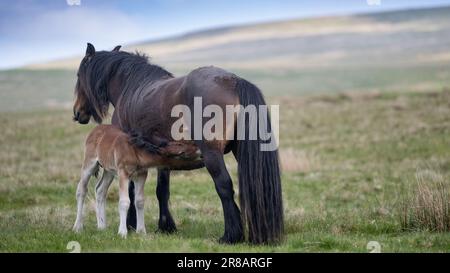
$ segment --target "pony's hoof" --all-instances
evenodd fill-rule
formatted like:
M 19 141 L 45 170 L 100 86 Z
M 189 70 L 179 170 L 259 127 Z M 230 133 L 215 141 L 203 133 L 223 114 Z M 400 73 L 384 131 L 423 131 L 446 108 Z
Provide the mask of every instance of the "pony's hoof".
M 233 244 L 240 243 L 244 241 L 244 237 L 241 235 L 236 236 L 224 235 L 219 239 L 219 243 L 222 244 Z
M 176 226 L 172 218 L 166 218 L 165 221 L 161 220 L 159 221 L 158 228 L 157 232 L 165 233 L 169 233 L 168 234 L 176 232 L 177 230 Z
M 157 230 L 158 233 L 171 234 L 177 232 L 177 228 L 174 226 L 170 227 L 159 227 Z

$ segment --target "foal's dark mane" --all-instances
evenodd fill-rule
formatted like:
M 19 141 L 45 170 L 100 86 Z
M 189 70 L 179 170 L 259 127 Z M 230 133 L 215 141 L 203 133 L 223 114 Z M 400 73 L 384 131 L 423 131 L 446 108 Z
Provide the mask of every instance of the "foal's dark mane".
M 96 122 L 101 123 L 102 119 L 107 115 L 110 101 L 108 94 L 107 86 L 113 78 L 118 77 L 122 83 L 122 96 L 131 96 L 137 90 L 151 82 L 166 77 L 173 77 L 172 73 L 157 65 L 151 64 L 147 56 L 138 52 L 132 53 L 121 51 L 98 51 L 91 57 L 85 57 L 81 63 L 79 71 L 79 79 L 85 82 L 85 91 L 92 108 L 92 115 Z

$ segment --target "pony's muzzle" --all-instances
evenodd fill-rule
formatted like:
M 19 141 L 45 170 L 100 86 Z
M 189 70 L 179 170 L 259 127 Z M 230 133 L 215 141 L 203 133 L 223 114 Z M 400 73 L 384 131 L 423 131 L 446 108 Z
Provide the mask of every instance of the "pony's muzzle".
M 80 124 L 88 124 L 90 119 L 90 115 L 87 115 L 83 114 L 83 116 L 79 111 L 75 111 L 77 112 L 74 112 L 74 115 L 73 120 L 79 123 Z
M 79 119 L 80 114 L 77 110 L 77 112 L 74 112 L 73 120 L 76 121 L 80 120 Z

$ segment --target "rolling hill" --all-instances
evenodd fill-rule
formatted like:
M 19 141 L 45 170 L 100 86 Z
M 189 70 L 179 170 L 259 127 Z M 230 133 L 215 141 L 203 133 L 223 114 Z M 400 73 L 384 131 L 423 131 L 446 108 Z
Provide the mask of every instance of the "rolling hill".
M 267 95 L 294 95 L 343 92 L 422 91 L 441 89 L 450 85 L 450 6 L 425 9 L 403 10 L 377 13 L 292 20 L 221 28 L 202 31 L 162 40 L 146 42 L 125 46 L 124 50 L 144 52 L 152 57 L 152 62 L 159 64 L 178 75 L 183 74 L 199 66 L 210 65 L 220 66 L 245 77 L 259 85 Z M 75 76 L 73 72 L 58 72 L 44 73 L 50 70 L 75 70 L 82 56 L 78 57 L 31 65 L 18 72 L 0 72 L 0 94 L 8 104 L 1 103 L 1 109 L 10 109 L 14 103 L 15 97 L 22 97 L 31 92 L 33 87 L 38 86 L 43 97 L 51 100 L 51 105 L 70 100 Z M 13 97 L 5 89 L 18 87 Z M 17 81 L 25 79 L 33 80 L 32 85 Z M 41 84 L 37 83 L 41 78 L 48 80 Z M 51 91 L 56 86 L 61 89 Z M 53 81 L 52 87 L 46 84 Z

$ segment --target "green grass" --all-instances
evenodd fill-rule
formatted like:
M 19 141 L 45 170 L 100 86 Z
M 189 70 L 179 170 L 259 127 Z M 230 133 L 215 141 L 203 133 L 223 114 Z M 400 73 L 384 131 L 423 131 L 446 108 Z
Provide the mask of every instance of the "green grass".
M 450 66 L 446 64 L 411 64 L 391 65 L 381 64 L 379 65 L 336 65 L 324 68 L 286 69 L 267 69 L 262 68 L 258 70 L 237 69 L 232 71 L 244 77 L 253 81 L 265 91 L 267 95 L 278 95 L 280 94 L 292 96 L 320 94 L 333 94 L 347 92 L 366 92 L 370 91 L 375 92 L 410 91 L 427 91 L 440 89 L 450 85 L 449 76 L 443 71 L 450 71 Z
M 76 79 L 76 71 L 72 70 L 36 70 L 38 71 L 17 69 L 17 70 L 0 71 L 0 112 L 15 111 L 26 111 L 47 108 L 60 108 L 69 106 L 73 98 L 73 91 L 75 87 Z
M 366 246 L 369 241 L 379 241 L 382 252 L 450 252 L 450 235 L 426 230 L 408 231 L 402 230 L 398 207 L 401 196 L 415 184 L 415 175 L 418 170 L 431 170 L 442 175 L 448 183 L 450 174 L 450 91 L 429 93 L 394 93 L 363 95 L 337 95 L 306 97 L 273 97 L 270 102 L 280 104 L 280 132 L 281 156 L 286 168 L 295 162 L 282 176 L 286 221 L 286 239 L 278 246 L 255 246 L 244 244 L 229 246 L 216 243 L 223 231 L 222 209 L 211 179 L 205 170 L 174 173 L 171 183 L 171 208 L 179 230 L 175 235 L 156 234 L 158 209 L 155 193 L 155 172 L 152 171 L 146 186 L 146 225 L 148 234 L 144 236 L 132 234 L 125 240 L 116 235 L 118 224 L 117 199 L 117 183 L 113 184 L 108 195 L 108 230 L 96 231 L 93 188 L 96 181 L 91 181 L 87 201 L 85 230 L 80 234 L 75 234 L 70 230 L 75 218 L 75 190 L 81 162 L 83 140 L 93 125 L 83 126 L 71 122 L 71 112 L 63 110 L 46 110 L 18 113 L 9 112 L 0 114 L 0 252 L 65 252 L 68 241 L 80 241 L 82 251 L 205 252 L 215 251 L 236 252 L 367 252 Z M 227 163 L 236 183 L 236 165 L 228 155 Z

